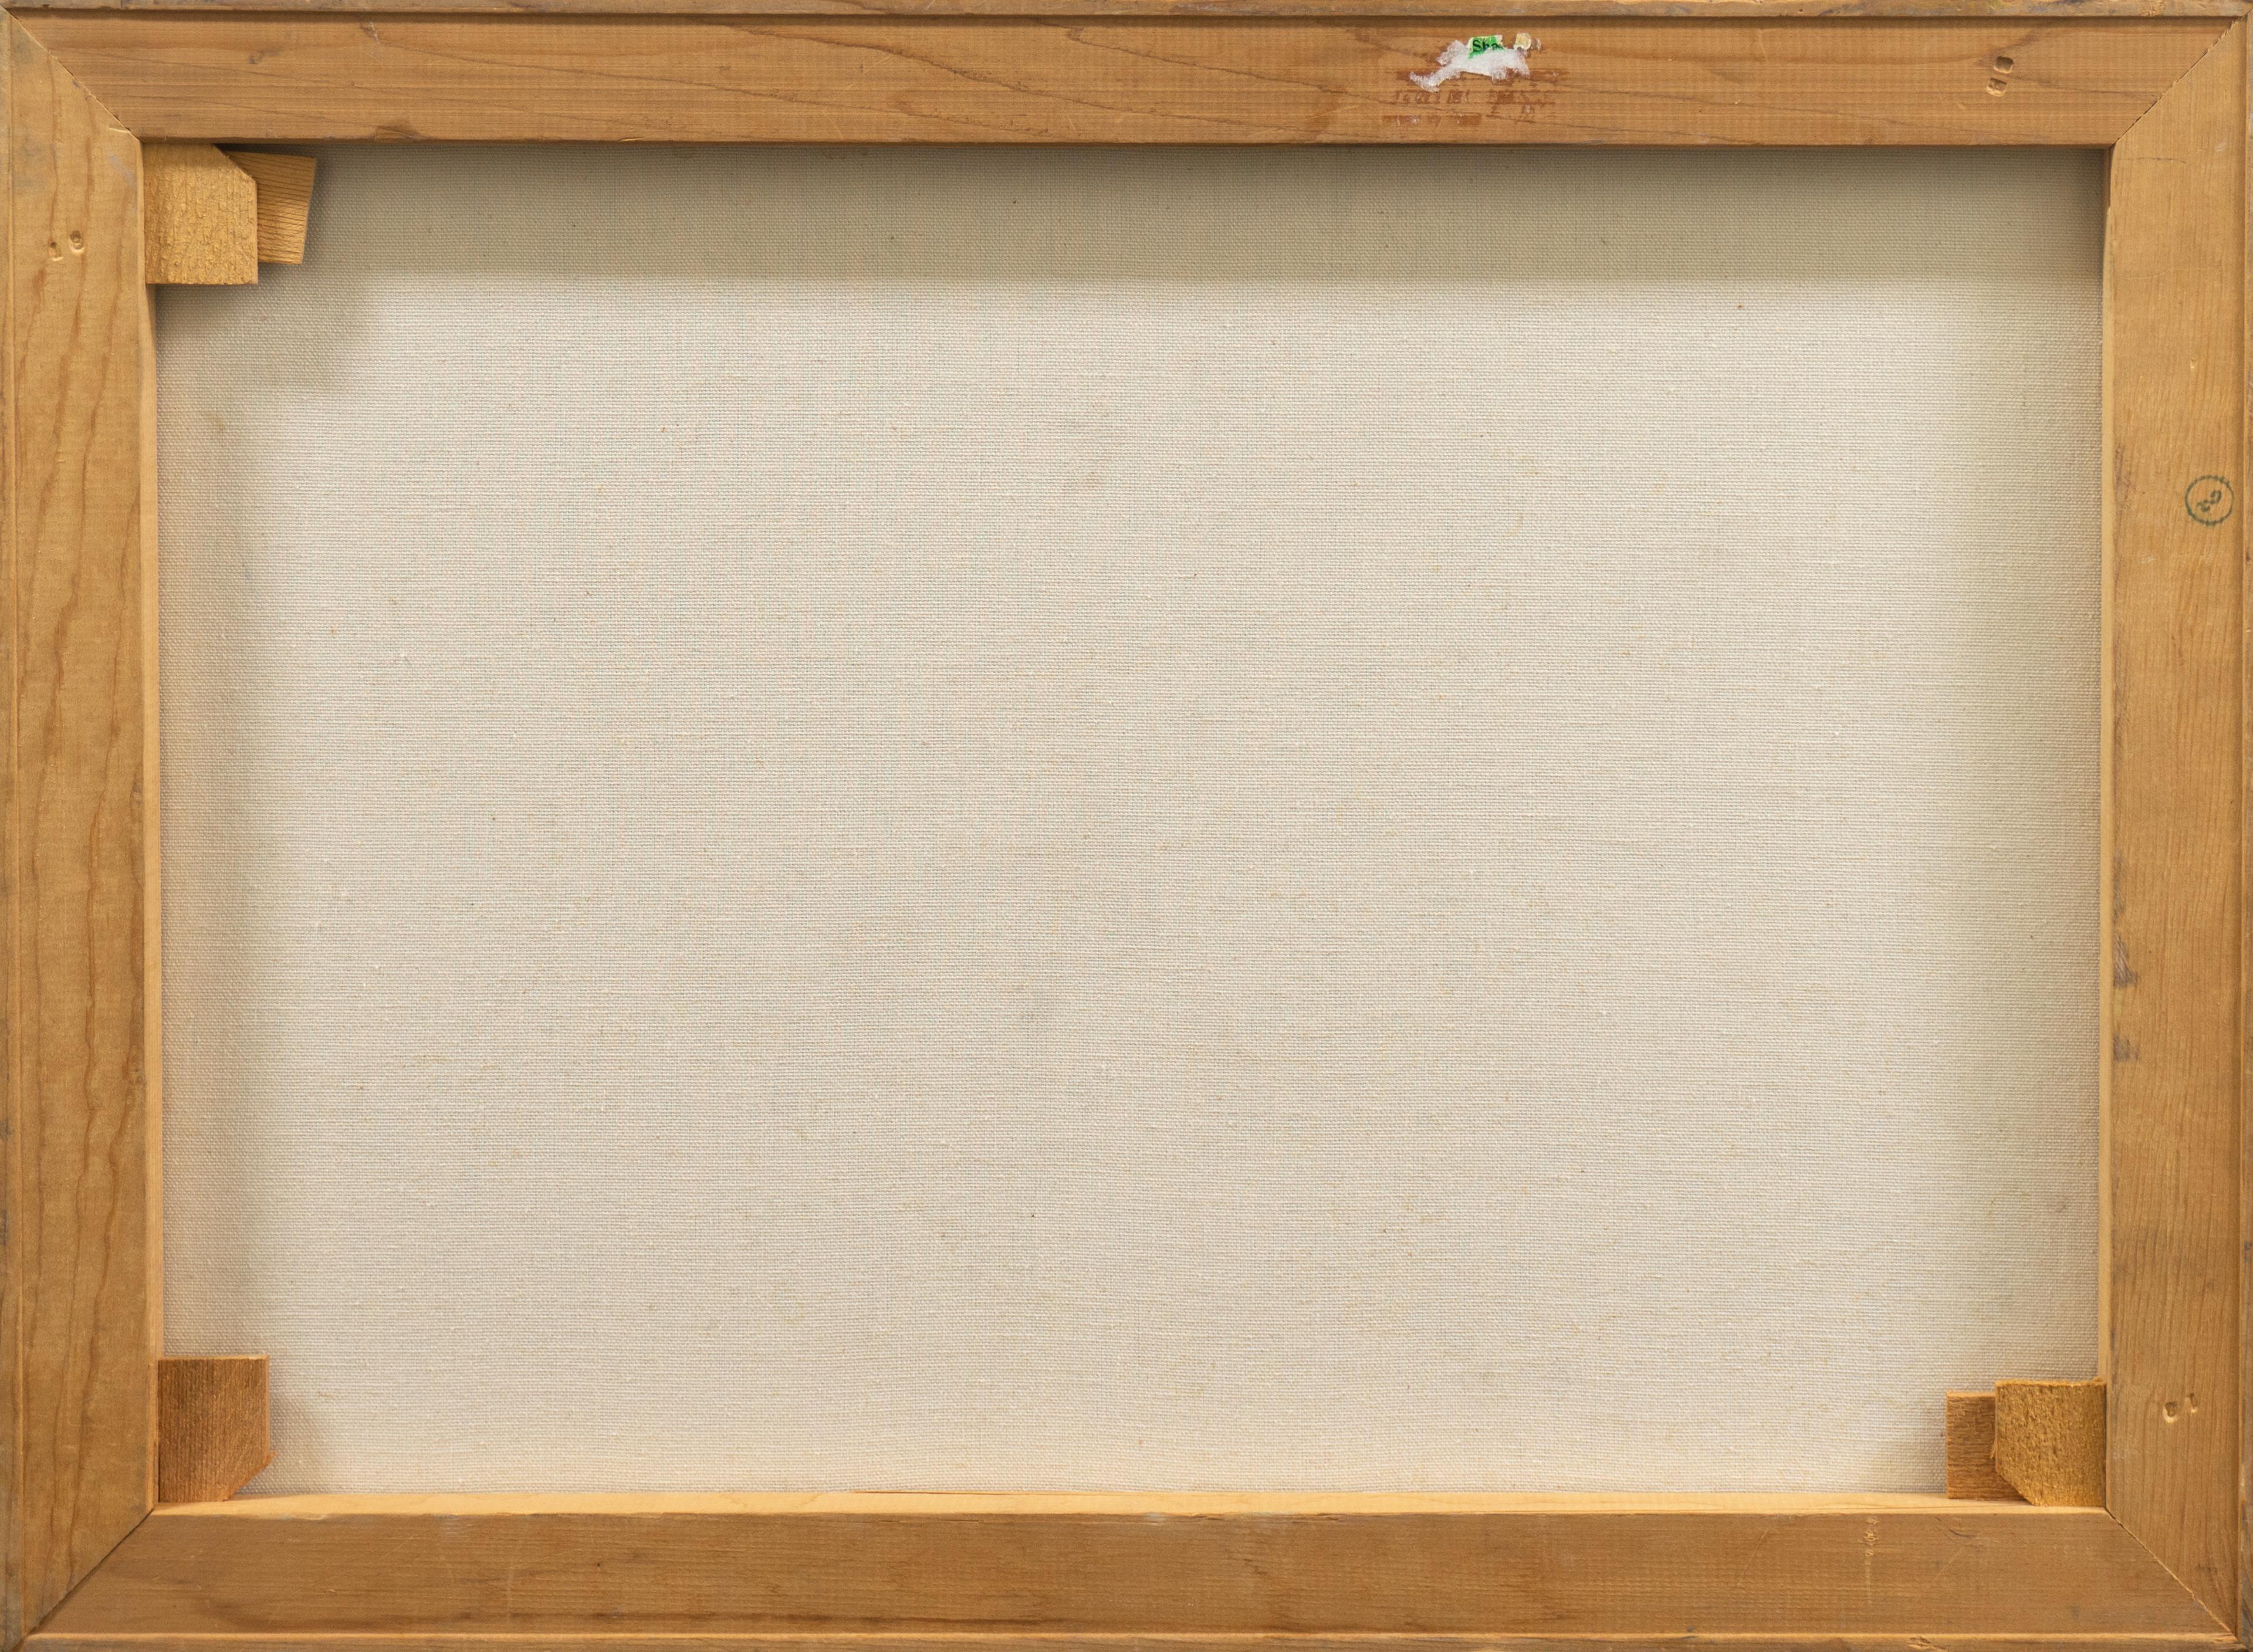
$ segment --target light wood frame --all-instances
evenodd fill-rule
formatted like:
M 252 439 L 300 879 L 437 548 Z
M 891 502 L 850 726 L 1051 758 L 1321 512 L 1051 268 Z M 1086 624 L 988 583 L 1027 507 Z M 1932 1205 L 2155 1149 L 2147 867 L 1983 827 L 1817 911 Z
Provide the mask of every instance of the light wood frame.
M 10 188 L 0 643 L 9 685 L 0 851 L 4 1049 L 0 1644 L 56 1649 L 834 1648 L 920 1652 L 1001 1642 L 1079 1652 L 1287 1640 L 1311 1651 L 1698 1646 L 2012 1652 L 2039 1647 L 2215 1648 L 2245 1641 L 2243 1128 L 2247 25 L 2219 0 L 1538 0 L 1475 17 L 1423 0 L 760 0 L 753 16 L 729 0 L 394 0 L 380 13 L 324 0 L 152 0 L 125 10 L 59 0 L 15 12 L 0 73 Z M 152 1509 L 154 1363 L 161 1347 L 152 359 L 138 220 L 142 139 L 290 142 L 414 139 L 888 142 L 2061 144 L 2109 150 L 2105 371 L 2103 1372 L 2110 1383 L 2108 1506 L 2070 1510 L 1915 1496 L 1001 1496 L 290 1498 Z M 1451 37 L 1524 23 L 1542 36 L 1532 81 L 1412 87 Z

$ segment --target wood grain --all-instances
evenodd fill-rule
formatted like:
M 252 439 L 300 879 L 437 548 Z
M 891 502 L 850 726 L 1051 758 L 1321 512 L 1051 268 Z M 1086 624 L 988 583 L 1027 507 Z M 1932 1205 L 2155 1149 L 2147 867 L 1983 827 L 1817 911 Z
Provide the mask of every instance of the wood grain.
M 462 1633 L 354 1635 L 347 1639 L 270 1632 L 178 1642 L 157 1633 L 103 1635 L 40 1633 L 24 1643 L 31 1652 L 709 1652 L 719 1648 L 742 1652 L 1695 1652 L 1712 1648 L 1739 1649 L 1742 1652 L 2232 1652 L 2236 1643 L 2217 1635 L 2185 1633 L 2015 1635 L 1826 1635 L 1817 1638 L 1719 1635 L 1686 1640 L 1677 1635 L 1424 1635 L 1192 1634 L 1160 1635 L 1000 1632 L 921 1634 L 855 1630 L 841 1633 L 643 1635 L 626 1629 L 528 1636 L 471 1630 Z
M 1486 1507 L 931 1508 L 834 1502 L 582 1508 L 330 1501 L 163 1511 L 141 1525 L 33 1644 L 144 1646 L 192 1634 L 275 1649 L 337 1633 L 403 1647 L 506 1635 L 613 1647 L 653 1635 L 912 1647 L 959 1635 L 1121 1646 L 1169 1634 L 1217 1644 L 1287 1634 L 1425 1643 L 1398 1627 L 1494 1647 L 1817 1637 L 1835 1646 L 2218 1645 L 2223 1632 L 2166 1578 L 2171 1567 L 2218 1614 L 2236 1608 L 2243 696 L 2239 516 L 2199 502 L 2243 488 L 2244 47 L 2205 23 L 1677 24 L 1573 20 L 1547 31 L 1534 85 L 1402 95 L 1456 25 L 882 21 L 810 24 L 50 14 L 32 24 L 150 133 L 192 140 L 436 137 L 1126 142 L 2109 143 L 2117 137 L 2108 263 L 2108 897 L 2112 948 L 2106 1226 L 2113 1522 L 2098 1513 L 1878 1500 L 1592 1503 L 1505 1499 Z M 11 27 L 8 619 L 12 747 L 5 829 L 9 1162 L 3 1352 L 10 1384 L 7 1630 L 32 1620 L 147 1507 L 155 1280 L 143 952 L 153 946 L 150 847 L 148 369 L 131 142 Z
M 227 158 L 253 178 L 256 191 L 256 254 L 259 263 L 298 264 L 303 261 L 317 162 L 313 157 L 264 151 L 227 150 Z
M 0 1481 L 4 1559 L 0 1642 L 12 1642 L 131 1529 L 150 1504 L 156 1294 L 153 1128 L 143 1017 L 147 628 L 154 537 L 143 447 L 153 406 L 138 213 L 138 146 L 19 27 L 4 23 L 9 184 L 5 512 L 0 514 L 0 650 L 8 673 L 8 754 L 0 817 L 1 958 L 6 1164 L 0 1338 L 8 1462 Z
M 1948 1498 L 2023 1502 L 2026 1500 L 1998 1470 L 1994 1462 L 1995 1398 L 1993 1391 L 1951 1391 L 1945 1396 L 1945 1488 Z
M 923 1499 L 864 1496 L 669 1499 L 262 1499 L 157 1510 L 53 1619 L 35 1646 L 89 1648 L 141 1634 L 246 1638 L 262 1646 L 310 1645 L 316 1635 L 534 1637 L 543 1646 L 601 1635 L 792 1637 L 1046 1636 L 1402 1635 L 1697 1637 L 1700 1645 L 1775 1635 L 1872 1636 L 2147 1635 L 2215 1643 L 2223 1634 L 2155 1561 L 2103 1513 L 1917 1498 L 1680 1500 L 1674 1507 L 1623 1500 L 1311 1498 Z
M 226 1500 L 270 1464 L 268 1360 L 262 1356 L 170 1357 L 159 1361 L 157 1377 L 158 1412 L 157 1501 L 166 1504 Z
M 2110 1053 L 2105 1085 L 2109 1508 L 2227 1623 L 2236 1621 L 2239 1312 L 2243 615 L 2246 61 L 2240 24 L 2119 144 L 2112 155 L 2107 254 L 2108 819 L 2106 823 Z
M 2102 1382 L 2004 1380 L 1997 1384 L 1992 1417 L 1993 1465 L 1999 1476 L 2026 1501 L 2036 1505 L 2102 1508 L 2105 1500 L 2105 1384 Z
M 143 151 L 143 279 L 150 284 L 249 284 L 257 281 L 259 222 L 256 185 L 252 177 L 213 145 L 199 143 L 150 143 Z
M 690 15 L 815 15 L 1048 17 L 1092 16 L 1274 17 L 1452 17 L 1461 14 L 1458 0 L 387 0 L 382 10 L 390 13 L 561 15 L 600 14 L 656 17 Z M 2248 10 L 2247 0 L 1520 0 L 1503 15 L 1514 21 L 1558 17 L 1622 17 L 1705 18 L 1863 17 L 2236 17 Z M 352 0 L 19 0 L 16 11 L 65 10 L 127 13 L 202 11 L 355 13 L 365 9 Z
M 1544 26 L 1531 80 L 1417 88 L 1407 77 L 1431 67 L 1447 42 L 1489 25 L 1488 15 L 1425 23 L 1151 20 L 578 18 L 53 12 L 25 14 L 24 23 L 143 138 L 228 142 L 346 140 L 1311 143 L 1392 143 L 1692 144 L 2110 144 L 2201 56 L 2224 26 L 2211 20 L 1699 23 L 1579 19 Z
M 2245 1456 L 2253 1441 L 2253 1176 L 2240 1169 L 2240 1209 L 2238 1413 L 2239 1497 L 2236 1635 L 2241 1644 L 2253 1644 L 2253 1467 Z M 2239 1014 L 2240 1166 L 2253 1167 L 2253 1056 L 2247 1044 L 2253 1030 L 2253 926 L 2245 925 L 2241 904 Z M 2237 136 L 2247 156 L 2248 211 L 2238 248 L 2244 277 L 2241 284 L 2243 323 L 2253 329 L 2253 93 L 2249 93 L 2248 107 Z M 2248 792 L 2241 795 L 2241 808 L 2253 806 L 2253 648 L 2249 648 L 2244 664 L 2245 701 L 2241 726 Z M 2242 408 L 2238 457 L 2253 460 L 2253 372 L 2247 372 Z M 2253 833 L 2241 831 L 2240 892 L 2253 887 Z M 2243 581 L 2241 636 L 2253 640 L 2253 578 Z M 2239 46 L 2253 60 L 2253 41 Z M 2243 472 L 2253 477 L 2253 463 Z

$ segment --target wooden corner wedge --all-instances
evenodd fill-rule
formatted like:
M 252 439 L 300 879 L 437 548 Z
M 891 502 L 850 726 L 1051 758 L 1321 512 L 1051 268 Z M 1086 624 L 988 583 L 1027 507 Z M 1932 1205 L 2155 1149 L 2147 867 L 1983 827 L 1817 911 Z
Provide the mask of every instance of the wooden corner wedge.
M 1995 1388 L 1993 1418 L 1993 1461 L 1998 1475 L 2026 1501 L 2038 1505 L 2103 1507 L 2106 1490 L 2106 1385 L 2102 1382 L 2002 1381 Z
M 146 143 L 143 146 L 144 278 L 149 284 L 251 284 L 258 280 L 258 190 L 254 178 L 213 145 L 198 143 Z
M 2103 1382 L 2004 1381 L 1991 1392 L 1949 1392 L 1946 1397 L 1946 1495 L 1952 1499 L 2019 1502 L 2054 1506 L 2103 1507 L 2106 1487 L 2106 1392 Z
M 157 1501 L 161 1503 L 218 1502 L 230 1497 L 270 1463 L 268 1359 L 260 1356 L 162 1359 L 158 1370 L 158 1446 Z
M 2020 1502 L 2026 1500 L 1997 1469 L 1993 1458 L 1995 1431 L 1995 1395 L 1991 1392 L 1950 1392 L 1946 1395 L 1946 1495 L 1950 1498 Z
M 298 264 L 303 261 L 310 202 L 317 163 L 313 157 L 267 151 L 223 150 L 227 159 L 251 177 L 255 185 L 256 259 L 262 264 Z

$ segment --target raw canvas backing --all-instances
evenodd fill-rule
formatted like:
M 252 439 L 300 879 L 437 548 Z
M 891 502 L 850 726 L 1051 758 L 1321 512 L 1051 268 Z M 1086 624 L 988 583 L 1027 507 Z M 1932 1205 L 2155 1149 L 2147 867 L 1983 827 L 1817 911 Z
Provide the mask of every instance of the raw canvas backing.
M 310 261 L 248 289 L 168 290 L 159 310 L 165 647 L 168 1347 L 273 1356 L 276 1490 L 1136 1487 L 1711 1490 L 1936 1488 L 1943 1389 L 2094 1369 L 2099 162 L 2085 154 L 331 151 Z

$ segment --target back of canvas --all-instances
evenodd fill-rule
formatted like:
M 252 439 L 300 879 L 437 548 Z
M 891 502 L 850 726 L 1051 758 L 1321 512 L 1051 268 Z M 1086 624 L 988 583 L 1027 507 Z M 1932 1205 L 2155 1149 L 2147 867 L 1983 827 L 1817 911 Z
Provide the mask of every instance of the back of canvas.
M 331 150 L 308 261 L 246 289 L 169 289 L 161 302 L 168 1349 L 271 1355 L 276 1460 L 256 1490 L 975 1488 L 1936 1489 L 1943 1389 L 2095 1370 L 2100 174 L 2077 153 Z

